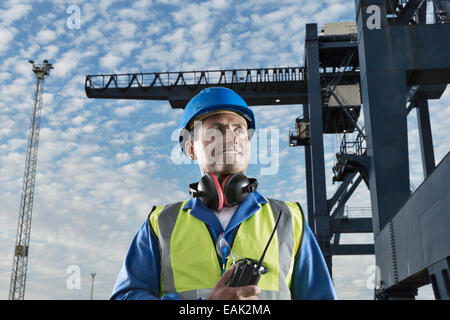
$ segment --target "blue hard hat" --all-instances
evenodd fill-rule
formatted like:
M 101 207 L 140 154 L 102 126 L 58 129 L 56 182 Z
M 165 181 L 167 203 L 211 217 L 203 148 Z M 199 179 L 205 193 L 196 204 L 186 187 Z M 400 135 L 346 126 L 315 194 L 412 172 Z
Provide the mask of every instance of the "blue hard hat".
M 210 87 L 205 89 L 204 89 L 190 100 L 186 106 L 183 113 L 180 125 L 181 130 L 179 140 L 182 150 L 183 150 L 185 138 L 186 129 L 189 130 L 189 126 L 190 122 L 199 116 L 218 110 L 228 110 L 233 111 L 243 116 L 247 120 L 249 136 L 249 140 L 255 131 L 255 119 L 253 111 L 248 106 L 246 102 L 236 93 L 232 90 L 224 87 Z

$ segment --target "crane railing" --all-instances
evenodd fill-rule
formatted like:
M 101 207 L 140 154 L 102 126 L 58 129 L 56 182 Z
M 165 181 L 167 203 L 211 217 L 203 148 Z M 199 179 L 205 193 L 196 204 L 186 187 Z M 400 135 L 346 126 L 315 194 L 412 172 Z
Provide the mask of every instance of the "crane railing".
M 171 72 L 140 73 L 87 75 L 85 84 L 87 88 L 96 89 L 119 88 L 127 89 L 131 87 L 151 88 L 154 87 L 171 87 L 179 85 L 198 85 L 202 84 L 211 85 L 216 85 L 246 83 L 294 82 L 304 81 L 304 67 L 278 67 L 276 68 L 242 69 L 222 70 L 189 71 Z

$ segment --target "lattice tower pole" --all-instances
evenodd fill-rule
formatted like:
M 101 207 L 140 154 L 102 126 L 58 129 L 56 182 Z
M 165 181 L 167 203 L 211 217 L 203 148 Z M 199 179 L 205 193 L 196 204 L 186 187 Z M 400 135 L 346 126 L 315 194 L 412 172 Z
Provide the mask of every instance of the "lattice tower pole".
M 94 280 L 96 273 L 91 273 L 91 287 L 90 296 L 90 300 L 94 300 Z
M 54 68 L 50 65 L 46 59 L 42 64 L 38 64 L 33 61 L 28 61 L 32 64 L 36 79 L 36 87 L 30 127 L 28 134 L 28 141 L 24 175 L 22 189 L 17 231 L 9 293 L 9 300 L 24 300 L 26 278 L 29 250 L 32 212 L 34 195 L 34 190 L 37 160 L 39 138 L 40 126 L 40 118 L 42 106 L 42 99 L 44 82 L 44 78 L 49 75 L 49 71 Z

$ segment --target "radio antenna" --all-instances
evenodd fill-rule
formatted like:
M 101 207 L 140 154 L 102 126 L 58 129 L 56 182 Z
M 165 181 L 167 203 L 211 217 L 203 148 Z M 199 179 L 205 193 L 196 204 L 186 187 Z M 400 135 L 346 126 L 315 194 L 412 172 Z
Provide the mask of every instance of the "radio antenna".
M 260 259 L 258 263 L 257 269 L 261 269 L 260 268 L 262 265 L 263 260 L 267 250 L 273 237 L 279 222 L 280 218 L 282 214 L 282 212 L 280 209 L 274 228 L 266 246 Z

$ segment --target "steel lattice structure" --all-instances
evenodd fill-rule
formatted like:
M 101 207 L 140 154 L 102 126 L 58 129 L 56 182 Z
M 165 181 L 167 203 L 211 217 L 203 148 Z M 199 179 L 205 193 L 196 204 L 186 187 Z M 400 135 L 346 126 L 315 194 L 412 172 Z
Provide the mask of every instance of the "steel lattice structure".
M 9 300 L 23 300 L 24 298 L 29 249 L 34 192 L 35 180 L 37 161 L 40 126 L 40 120 L 44 82 L 44 78 L 49 75 L 49 71 L 54 68 L 45 59 L 43 64 L 38 64 L 33 61 L 29 61 L 33 66 L 33 71 L 36 76 L 36 87 L 30 127 L 28 135 L 28 141 L 22 190 L 18 223 L 10 285 L 9 294 Z

